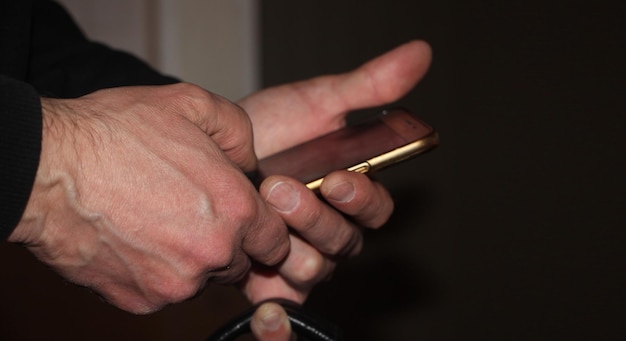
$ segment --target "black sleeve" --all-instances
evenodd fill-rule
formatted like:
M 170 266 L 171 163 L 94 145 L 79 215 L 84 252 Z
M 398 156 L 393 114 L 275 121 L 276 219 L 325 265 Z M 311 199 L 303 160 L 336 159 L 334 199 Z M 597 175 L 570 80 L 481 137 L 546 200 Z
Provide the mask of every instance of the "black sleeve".
M 133 85 L 159 85 L 175 83 L 176 79 L 161 74 L 137 58 L 127 53 L 111 49 L 106 46 L 88 40 L 63 8 L 55 2 L 41 0 L 33 2 L 31 50 L 29 72 L 27 81 L 32 84 L 43 95 L 54 97 L 78 97 L 103 88 Z
M 20 219 L 29 197 L 38 166 L 41 144 L 41 131 L 42 127 L 41 116 L 40 97 L 33 87 L 28 84 L 0 75 L 0 213 L 0 240 L 6 240 Z
M 104 88 L 133 85 L 160 85 L 178 82 L 175 78 L 164 76 L 133 56 L 88 40 L 61 6 L 53 1 L 43 0 L 1 0 L 0 5 L 0 240 L 6 240 L 21 218 L 29 198 L 37 171 L 41 149 L 42 118 L 40 96 L 71 98 L 76 97 Z

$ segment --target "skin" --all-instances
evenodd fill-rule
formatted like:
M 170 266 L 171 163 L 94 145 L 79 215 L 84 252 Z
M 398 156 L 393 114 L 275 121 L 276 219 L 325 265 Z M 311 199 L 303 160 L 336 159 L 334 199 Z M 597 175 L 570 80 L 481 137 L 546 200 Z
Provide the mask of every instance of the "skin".
M 330 276 L 337 259 L 357 254 L 362 247 L 361 227 L 377 228 L 386 222 L 393 209 L 391 198 L 383 187 L 360 174 L 338 171 L 328 176 L 321 187 L 322 201 L 294 179 L 278 176 L 267 178 L 257 192 L 242 172 L 254 169 L 257 157 L 263 157 L 343 126 L 348 111 L 392 102 L 406 94 L 425 73 L 430 61 L 430 48 L 423 42 L 414 41 L 401 46 L 346 74 L 320 77 L 260 91 L 235 104 L 190 84 L 149 87 L 130 87 L 102 90 L 77 99 L 41 99 L 44 121 L 41 159 L 32 194 L 22 219 L 8 240 L 23 244 L 41 260 L 72 282 L 88 287 L 119 308 L 135 313 L 145 314 L 194 296 L 207 282 L 237 283 L 252 303 L 272 297 L 283 297 L 302 303 L 314 285 Z M 260 340 L 280 340 L 281 332 L 266 339 L 261 327 L 255 334 Z

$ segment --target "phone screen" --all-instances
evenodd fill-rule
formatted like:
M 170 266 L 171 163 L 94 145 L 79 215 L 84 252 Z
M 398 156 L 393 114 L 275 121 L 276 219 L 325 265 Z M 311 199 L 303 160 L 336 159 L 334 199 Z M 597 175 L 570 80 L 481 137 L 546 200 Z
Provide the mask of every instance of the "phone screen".
M 374 120 L 354 126 L 349 126 L 266 158 L 259 161 L 258 174 L 261 178 L 277 174 L 289 176 L 306 183 L 320 178 L 335 170 L 348 168 L 369 159 L 421 139 L 432 133 L 433 129 L 404 110 L 396 110 L 386 111 Z

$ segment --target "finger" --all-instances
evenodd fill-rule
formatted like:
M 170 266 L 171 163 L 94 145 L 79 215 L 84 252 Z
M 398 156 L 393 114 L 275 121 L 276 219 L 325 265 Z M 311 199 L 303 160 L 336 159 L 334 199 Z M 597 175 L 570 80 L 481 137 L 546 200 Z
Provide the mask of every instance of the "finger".
M 259 306 L 253 315 L 250 325 L 252 331 L 257 340 L 262 341 L 288 341 L 292 339 L 292 335 L 291 326 L 286 312 L 278 303 L 268 302 Z
M 302 303 L 306 300 L 308 292 L 303 292 L 295 288 L 283 277 L 279 274 L 275 268 L 269 268 L 265 267 L 253 266 L 251 270 L 246 277 L 241 283 L 241 289 L 251 303 L 255 304 L 269 299 L 278 297 L 290 300 L 297 303 Z
M 251 267 L 251 261 L 247 254 L 243 252 L 235 252 L 231 261 L 228 265 L 218 268 L 212 268 L 207 271 L 204 278 L 202 280 L 203 282 L 210 281 L 217 284 L 228 284 L 235 283 L 242 279 L 247 274 Z
M 425 41 L 411 41 L 369 61 L 353 71 L 342 74 L 318 77 L 308 81 L 302 82 L 298 85 L 299 90 L 314 96 L 310 100 L 323 107 L 322 112 L 334 115 L 358 109 L 387 104 L 399 99 L 407 93 L 423 78 L 431 62 L 431 48 Z M 318 91 L 325 88 L 327 91 Z
M 179 112 L 196 125 L 212 138 L 233 162 L 246 172 L 255 169 L 257 160 L 254 153 L 252 127 L 249 117 L 242 108 L 222 97 L 207 91 L 197 86 L 186 83 L 180 83 L 174 85 L 157 88 L 162 91 L 167 91 L 168 99 L 173 98 L 169 104 L 175 106 Z
M 350 216 L 361 225 L 372 228 L 377 228 L 381 226 L 388 220 L 392 213 L 394 208 L 394 203 L 389 193 L 381 184 L 374 182 L 364 174 L 346 171 L 336 171 L 326 176 L 320 187 L 320 192 L 325 199 L 333 206 L 340 211 Z
M 282 262 L 278 268 L 279 274 L 289 282 L 293 288 L 297 288 L 300 293 L 307 295 L 312 288 L 317 284 L 329 278 L 336 264 L 333 260 L 324 256 L 316 249 L 308 243 L 297 236 L 290 235 L 291 249 L 289 254 L 286 259 Z
M 287 258 L 276 267 L 269 268 L 265 267 L 253 266 L 246 279 L 242 283 L 242 289 L 250 301 L 254 303 L 277 297 L 285 298 L 298 303 L 304 302 L 314 285 L 329 278 L 336 265 L 333 260 L 323 255 L 307 242 L 292 234 L 290 235 L 291 249 Z
M 259 263 L 268 266 L 273 266 L 280 262 L 288 255 L 290 248 L 289 235 L 287 227 L 284 222 L 278 214 L 264 202 L 259 197 L 258 208 L 254 215 L 255 221 L 243 239 L 242 244 L 244 252 Z M 258 196 L 258 192 L 251 195 Z
M 337 211 L 324 203 L 311 191 L 305 186 L 296 180 L 288 177 L 280 176 L 270 176 L 261 184 L 260 193 L 266 200 L 278 213 L 285 222 L 289 226 L 321 252 L 327 255 L 354 255 L 360 251 L 362 244 L 362 237 L 356 226 Z

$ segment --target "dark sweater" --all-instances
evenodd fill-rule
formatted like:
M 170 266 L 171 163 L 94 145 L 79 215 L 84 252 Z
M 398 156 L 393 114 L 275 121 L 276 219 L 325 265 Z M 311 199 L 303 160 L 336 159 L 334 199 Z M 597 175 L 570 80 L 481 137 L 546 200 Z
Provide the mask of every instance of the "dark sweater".
M 138 59 L 128 54 L 88 40 L 61 6 L 51 1 L 39 0 L 1 0 L 0 5 L 0 216 L 0 240 L 5 240 L 20 220 L 32 189 L 38 165 L 41 148 L 42 119 L 40 96 L 63 98 L 79 97 L 99 89 L 129 85 L 156 85 L 173 83 L 178 80 L 160 74 Z

